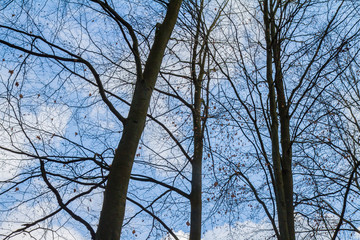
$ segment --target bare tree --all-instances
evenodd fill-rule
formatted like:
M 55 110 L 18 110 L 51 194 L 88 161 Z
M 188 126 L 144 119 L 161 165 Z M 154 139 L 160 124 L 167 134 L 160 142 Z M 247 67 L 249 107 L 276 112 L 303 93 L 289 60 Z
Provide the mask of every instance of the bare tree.
M 182 0 L 172 0 L 167 3 L 163 2 L 166 7 L 166 15 L 163 21 L 153 26 L 155 33 L 153 44 L 145 55 L 145 64 L 140 50 L 137 31 L 131 23 L 123 17 L 121 13 L 117 11 L 115 5 L 111 4 L 106 1 L 95 0 L 82 3 L 77 3 L 79 8 L 84 7 L 99 13 L 112 21 L 117 27 L 124 40 L 123 46 L 127 46 L 132 56 L 136 70 L 135 87 L 127 118 L 123 115 L 109 98 L 114 97 L 119 101 L 123 100 L 104 87 L 104 77 L 99 74 L 98 64 L 94 64 L 95 61 L 88 59 L 87 53 L 99 54 L 105 60 L 117 66 L 116 59 L 111 59 L 107 57 L 90 32 L 90 28 L 84 27 L 82 20 L 74 20 L 79 22 L 80 30 L 85 31 L 88 39 L 88 44 L 93 45 L 94 50 L 82 47 L 74 48 L 67 48 L 66 44 L 62 44 L 62 38 L 66 31 L 57 30 L 48 36 L 46 32 L 42 32 L 40 26 L 45 23 L 34 21 L 31 27 L 35 28 L 37 33 L 13 22 L 1 25 L 2 35 L 0 43 L 19 52 L 28 56 L 33 56 L 55 62 L 59 66 L 73 75 L 84 80 L 90 85 L 96 86 L 103 102 L 116 119 L 124 125 L 120 142 L 116 150 L 110 169 L 110 173 L 107 179 L 105 195 L 98 228 L 96 235 L 89 223 L 69 209 L 62 199 L 61 195 L 48 179 L 44 158 L 40 154 L 35 144 L 30 141 L 28 134 L 22 126 L 22 120 L 18 119 L 24 134 L 29 140 L 40 162 L 40 173 L 45 184 L 55 195 L 60 207 L 67 212 L 77 221 L 83 224 L 90 232 L 93 239 L 119 239 L 124 215 L 128 184 L 137 146 L 143 130 L 150 101 L 165 50 L 172 31 L 175 25 Z M 31 3 L 25 3 L 19 6 L 19 14 L 23 13 L 26 19 L 32 19 L 32 15 L 28 13 L 28 9 L 35 12 L 42 9 L 32 9 Z M 89 71 L 91 75 L 87 76 L 78 72 L 78 68 Z M 8 2 L 4 9 L 10 9 L 16 2 Z M 17 12 L 12 14 L 21 22 L 21 16 L 15 16 Z M 25 59 L 20 66 L 27 64 Z M 9 70 L 9 74 L 13 75 L 13 70 Z M 63 12 L 63 16 L 67 16 L 67 12 Z M 101 155 L 95 154 L 94 159 Z M 67 4 L 65 1 L 58 4 Z M 71 11 L 70 8 L 64 8 L 66 10 Z M 75 66 L 70 67 L 69 62 Z M 79 45 L 82 44 L 79 38 Z M 20 94 L 20 99 L 24 96 Z M 62 27 L 60 22 L 59 29 Z M 98 162 L 101 166 L 103 163 Z M 99 184 L 103 183 L 102 179 Z
M 179 18 L 180 23 L 173 37 L 177 40 L 175 46 L 170 46 L 171 52 L 166 59 L 170 59 L 161 71 L 161 79 L 157 90 L 159 99 L 149 118 L 156 125 L 165 132 L 165 139 L 169 139 L 174 145 L 169 144 L 168 149 L 164 150 L 156 150 L 147 146 L 154 154 L 149 158 L 153 159 L 157 156 L 165 155 L 154 168 L 166 172 L 168 179 L 156 180 L 157 176 L 151 177 L 135 173 L 131 179 L 139 181 L 155 183 L 184 197 L 190 202 L 190 221 L 185 220 L 190 229 L 189 239 L 201 239 L 202 219 L 202 203 L 203 159 L 206 123 L 208 119 L 210 97 L 209 97 L 212 78 L 211 74 L 215 66 L 211 58 L 209 42 L 213 40 L 213 33 L 218 26 L 227 2 L 219 4 L 201 0 L 184 3 L 184 15 Z M 164 109 L 160 109 L 161 102 L 165 95 L 169 101 Z M 216 7 L 212 16 L 207 16 L 204 11 L 209 11 L 212 7 Z M 190 189 L 182 190 L 178 185 L 185 185 L 190 184 Z M 186 183 L 176 184 L 179 177 L 184 178 Z M 172 125 L 181 125 L 176 129 L 170 130 Z M 177 205 L 176 201 L 170 201 L 172 205 Z M 180 158 L 184 161 L 175 161 Z M 154 159 L 150 163 L 155 163 Z M 151 165 L 147 161 L 145 164 Z
M 301 215 L 299 203 L 307 205 L 305 200 L 300 200 L 301 193 L 293 190 L 305 191 L 301 179 L 297 177 L 307 171 L 303 160 L 304 152 L 298 151 L 301 147 L 300 140 L 305 132 L 313 127 L 316 122 L 324 116 L 318 114 L 315 119 L 310 113 L 320 106 L 319 99 L 325 90 L 329 88 L 347 68 L 348 65 L 339 66 L 335 64 L 339 54 L 356 45 L 359 32 L 354 4 L 344 1 L 324 4 L 320 2 L 308 1 L 265 1 L 235 4 L 234 11 L 241 12 L 238 19 L 229 14 L 232 34 L 226 46 L 218 49 L 216 61 L 221 72 L 228 81 L 223 88 L 223 98 L 218 101 L 223 111 L 227 112 L 219 123 L 232 120 L 232 124 L 239 129 L 230 132 L 235 135 L 240 132 L 239 141 L 245 141 L 244 149 L 235 154 L 251 160 L 237 162 L 233 153 L 223 155 L 226 168 L 219 166 L 226 177 L 223 181 L 223 188 L 227 196 L 231 195 L 230 201 L 234 202 L 236 195 L 237 178 L 241 180 L 251 199 L 259 205 L 272 224 L 277 239 L 295 239 L 296 234 L 295 223 L 295 215 Z M 264 181 L 258 182 L 259 173 L 254 167 L 261 170 Z M 231 139 L 228 132 L 223 139 Z M 229 93 L 227 88 L 233 88 L 233 94 Z M 220 156 L 225 153 L 218 151 Z M 299 210 L 294 212 L 294 206 Z M 306 169 L 299 169 L 301 165 Z M 313 10 L 317 9 L 316 15 Z M 231 192 L 235 188 L 235 193 Z
M 353 203 L 353 199 L 358 198 L 358 190 L 359 158 L 358 147 L 359 119 L 358 113 L 359 85 L 358 78 L 359 74 L 357 70 L 358 66 L 358 49 L 348 48 L 342 51 L 339 55 L 336 62 L 339 70 L 344 66 L 348 66 L 347 71 L 343 71 L 334 85 L 326 91 L 321 100 L 323 107 L 323 113 L 327 118 L 318 123 L 324 131 L 315 131 L 308 135 L 316 142 L 326 146 L 328 152 L 332 152 L 334 156 L 329 156 L 329 159 L 336 155 L 338 166 L 336 172 L 331 169 L 322 169 L 323 178 L 328 179 L 328 186 L 341 193 L 331 201 L 325 198 L 321 199 L 324 206 L 325 211 L 330 213 L 337 217 L 334 220 L 335 224 L 332 233 L 331 239 L 337 239 L 341 229 L 360 233 L 355 224 L 359 221 L 357 215 L 358 207 Z
M 149 53 L 143 72 L 141 68 L 140 59 L 136 60 L 137 64 L 137 79 L 134 94 L 127 119 L 124 126 L 123 134 L 114 156 L 114 160 L 111 167 L 105 192 L 103 208 L 101 213 L 97 235 L 97 239 L 116 239 L 120 238 L 122 224 L 125 212 L 126 195 L 133 163 L 135 155 L 144 126 L 152 92 L 156 82 L 164 52 L 172 31 L 175 25 L 182 0 L 174 0 L 169 2 L 166 16 L 165 17 L 163 23 L 158 26 L 153 45 Z M 136 48 L 136 42 L 135 34 L 130 26 L 125 25 L 132 36 L 135 59 L 140 56 Z M 107 5 L 102 5 L 107 11 L 111 11 Z M 119 23 L 123 24 L 119 18 Z
M 359 97 L 357 75 L 359 43 L 359 5 L 352 1 L 286 1 L 272 0 L 252 1 L 182 0 L 126 1 L 60 1 L 43 3 L 8 1 L 0 8 L 0 57 L 1 153 L 5 160 L 0 163 L 8 174 L 0 178 L 0 212 L 6 220 L 0 225 L 1 235 L 5 240 L 22 234 L 37 239 L 78 239 L 76 228 L 91 239 L 115 239 L 140 236 L 147 239 L 171 237 L 178 240 L 175 230 L 189 231 L 190 240 L 200 240 L 209 220 L 216 224 L 248 218 L 260 220 L 267 218 L 266 228 L 272 227 L 272 237 L 279 239 L 339 238 L 357 232 L 358 206 L 353 201 L 359 194 L 358 118 L 357 114 Z M 143 223 L 145 216 L 150 221 Z

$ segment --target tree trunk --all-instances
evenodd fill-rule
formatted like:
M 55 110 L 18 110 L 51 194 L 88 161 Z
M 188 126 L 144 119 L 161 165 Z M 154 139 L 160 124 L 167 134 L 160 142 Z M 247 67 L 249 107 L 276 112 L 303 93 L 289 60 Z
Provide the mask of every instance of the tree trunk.
M 276 13 L 273 10 L 274 2 L 264 1 L 264 6 L 263 10 L 264 16 L 265 36 L 267 51 L 267 79 L 269 90 L 271 125 L 271 132 L 272 154 L 275 179 L 274 187 L 280 234 L 280 240 L 295 240 L 294 218 L 293 195 L 292 160 L 292 152 L 290 136 L 290 117 L 288 111 L 288 106 L 286 102 L 281 65 L 281 42 L 279 39 L 280 32 L 275 25 L 275 17 Z M 275 75 L 273 80 L 273 63 L 275 66 Z M 279 142 L 279 120 L 280 122 L 280 130 L 281 134 Z M 281 141 L 281 148 L 282 152 L 280 154 L 280 143 Z M 276 110 L 279 109 L 279 116 Z
M 155 36 L 154 42 L 149 54 L 144 70 L 142 78 L 137 80 L 134 94 L 128 116 L 124 125 L 123 134 L 115 154 L 108 178 L 107 184 L 104 195 L 104 200 L 96 236 L 96 240 L 116 240 L 120 239 L 125 210 L 126 198 L 130 176 L 138 144 L 145 125 L 147 111 L 149 106 L 153 89 L 155 85 L 160 68 L 163 56 L 169 39 L 176 22 L 182 0 L 171 0 L 168 6 L 167 13 Z
M 190 201 L 191 211 L 190 240 L 201 240 L 202 209 L 202 168 L 203 146 L 203 129 L 201 116 L 202 94 L 202 85 L 204 74 L 204 64 L 203 62 L 206 57 L 206 50 L 203 57 L 201 53 L 198 53 L 199 41 L 201 29 L 202 18 L 202 14 L 204 7 L 204 0 L 201 0 L 199 6 L 195 5 L 194 9 L 196 13 L 196 21 L 197 23 L 192 54 L 191 69 L 191 75 L 195 91 L 194 94 L 194 105 L 192 113 L 193 117 L 194 146 L 194 153 L 192 161 L 192 173 Z M 196 64 L 200 65 L 199 74 L 196 73 Z M 206 44 L 204 41 L 202 44 Z
M 191 184 L 192 188 L 190 196 L 191 210 L 191 219 L 190 236 L 190 240 L 201 240 L 202 199 L 202 168 L 203 146 L 203 136 L 201 120 L 201 83 L 202 79 L 197 79 L 195 83 L 195 100 L 193 116 L 194 138 L 194 155 L 192 163 L 192 180 Z
M 286 208 L 287 222 L 290 240 L 295 240 L 294 214 L 293 199 L 293 187 L 292 164 L 292 146 L 290 136 L 290 118 L 288 109 L 289 109 L 288 103 L 286 102 L 285 95 L 281 65 L 280 56 L 280 42 L 274 48 L 274 59 L 276 72 L 275 75 L 275 83 L 278 100 L 278 104 L 280 120 L 281 128 L 280 127 L 281 135 L 281 143 L 282 155 L 281 162 L 282 172 L 281 172 L 284 183 L 283 187 L 284 189 Z

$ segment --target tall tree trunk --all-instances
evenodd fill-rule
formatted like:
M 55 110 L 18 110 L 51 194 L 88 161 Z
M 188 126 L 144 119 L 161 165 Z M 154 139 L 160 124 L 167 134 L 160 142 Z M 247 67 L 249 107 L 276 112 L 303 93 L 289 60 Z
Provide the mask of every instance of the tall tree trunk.
M 129 181 L 136 151 L 146 120 L 146 116 L 150 102 L 151 97 L 158 75 L 165 50 L 169 39 L 176 22 L 182 1 L 183 0 L 171 0 L 168 6 L 167 13 L 155 36 L 154 42 L 146 62 L 142 78 L 137 80 L 134 94 L 128 116 L 124 125 L 123 133 L 114 157 L 108 178 L 107 184 L 104 195 L 104 200 L 96 236 L 96 240 L 116 240 L 120 239 L 125 210 L 126 199 Z
M 286 205 L 287 225 L 288 225 L 289 237 L 290 240 L 295 240 L 294 214 L 293 199 L 293 185 L 292 162 L 292 146 L 290 136 L 290 124 L 289 107 L 285 97 L 285 92 L 283 84 L 283 78 L 281 66 L 280 53 L 280 42 L 274 46 L 274 50 L 275 74 L 275 84 L 276 88 L 279 113 L 281 128 L 280 127 L 281 135 L 281 143 L 282 155 L 281 162 L 282 172 L 282 176 L 284 183 L 284 193 Z
M 281 64 L 281 44 L 279 31 L 276 27 L 275 18 L 276 13 L 273 10 L 276 1 L 271 1 L 265 0 L 263 9 L 265 29 L 265 36 L 267 51 L 267 79 L 269 90 L 271 125 L 271 132 L 272 152 L 273 164 L 275 179 L 274 187 L 280 234 L 280 240 L 295 240 L 294 218 L 293 195 L 292 160 L 292 152 L 290 136 L 290 118 L 286 101 Z M 273 80 L 273 63 L 275 66 L 275 75 Z M 279 120 L 280 122 L 280 129 L 281 135 L 279 140 Z M 280 143 L 281 141 L 281 154 L 280 151 Z M 280 111 L 278 116 L 277 109 Z
M 195 91 L 194 94 L 194 105 L 192 113 L 193 117 L 194 146 L 194 153 L 192 161 L 192 173 L 190 201 L 191 211 L 190 240 L 201 240 L 202 207 L 202 168 L 203 146 L 203 129 L 201 116 L 202 94 L 202 85 L 204 74 L 204 60 L 206 57 L 206 50 L 203 57 L 200 50 L 199 54 L 198 51 L 202 19 L 202 14 L 204 6 L 204 0 L 201 0 L 199 5 L 197 5 L 197 1 L 194 5 L 194 9 L 197 23 L 192 54 L 191 69 L 191 75 Z M 197 64 L 200 68 L 197 76 L 196 69 Z M 201 43 L 205 45 L 205 42 Z
M 192 188 L 190 196 L 191 210 L 191 219 L 190 236 L 190 240 L 201 240 L 202 199 L 202 168 L 203 146 L 203 134 L 201 120 L 201 83 L 202 79 L 198 79 L 195 83 L 195 100 L 193 116 L 194 138 L 194 155 L 192 163 L 192 180 L 191 184 Z

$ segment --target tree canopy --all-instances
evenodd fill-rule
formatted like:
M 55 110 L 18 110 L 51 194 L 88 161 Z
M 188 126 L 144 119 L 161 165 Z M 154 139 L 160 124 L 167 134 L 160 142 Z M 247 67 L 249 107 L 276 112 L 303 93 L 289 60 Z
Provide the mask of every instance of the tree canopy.
M 350 0 L 219 0 L 120 0 L 65 0 L 43 1 L 4 0 L 0 6 L 0 168 L 0 236 L 4 239 L 77 239 L 111 240 L 118 239 L 188 239 L 192 240 L 233 239 L 273 239 L 284 240 L 307 239 L 356 239 L 360 237 L 359 195 L 360 191 L 360 123 L 360 56 L 360 3 Z

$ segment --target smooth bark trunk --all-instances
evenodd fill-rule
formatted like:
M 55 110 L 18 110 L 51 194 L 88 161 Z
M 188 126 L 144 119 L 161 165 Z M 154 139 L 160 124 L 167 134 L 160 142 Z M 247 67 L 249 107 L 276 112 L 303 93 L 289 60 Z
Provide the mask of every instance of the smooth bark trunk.
M 192 183 L 191 181 L 192 188 L 190 196 L 191 210 L 191 219 L 190 236 L 190 240 L 200 240 L 201 238 L 202 207 L 202 168 L 203 146 L 203 137 L 201 119 L 201 79 L 198 79 L 195 84 L 195 100 L 193 116 L 194 138 L 194 155 L 192 163 Z
M 116 240 L 120 239 L 123 221 L 125 213 L 126 198 L 130 176 L 138 144 L 145 125 L 146 117 L 152 94 L 160 68 L 163 56 L 169 39 L 176 22 L 182 0 L 171 0 L 168 6 L 168 10 L 163 22 L 159 27 L 155 37 L 154 42 L 146 62 L 142 78 L 137 80 L 134 94 L 128 116 L 124 125 L 123 134 L 115 154 L 108 178 L 107 184 L 104 195 L 104 200 L 96 236 L 96 240 Z
M 271 121 L 271 131 L 272 153 L 273 165 L 275 180 L 274 187 L 280 234 L 280 240 L 295 240 L 294 218 L 293 195 L 292 160 L 292 152 L 290 136 L 290 119 L 285 94 L 282 71 L 281 64 L 281 43 L 278 30 L 275 25 L 275 12 L 273 12 L 274 2 L 264 1 L 264 15 L 265 35 L 267 51 L 267 79 L 269 90 L 270 111 Z M 275 65 L 275 75 L 273 78 L 273 65 Z M 281 136 L 279 137 L 279 122 Z M 280 149 L 281 142 L 281 151 Z
M 202 209 L 202 169 L 203 147 L 203 130 L 201 114 L 202 96 L 202 85 L 204 74 L 204 66 L 203 62 L 206 55 L 206 51 L 204 52 L 204 56 L 202 56 L 201 51 L 198 53 L 199 42 L 201 29 L 202 18 L 202 14 L 204 6 L 204 1 L 200 0 L 200 5 L 193 10 L 197 11 L 196 18 L 197 23 L 192 54 L 191 70 L 191 74 L 195 92 L 194 93 L 194 104 L 192 113 L 193 117 L 194 148 L 194 155 L 192 161 L 192 173 L 190 201 L 191 208 L 190 231 L 190 240 L 201 240 Z M 200 67 L 198 76 L 196 73 L 196 64 Z M 206 44 L 204 41 L 202 44 Z

